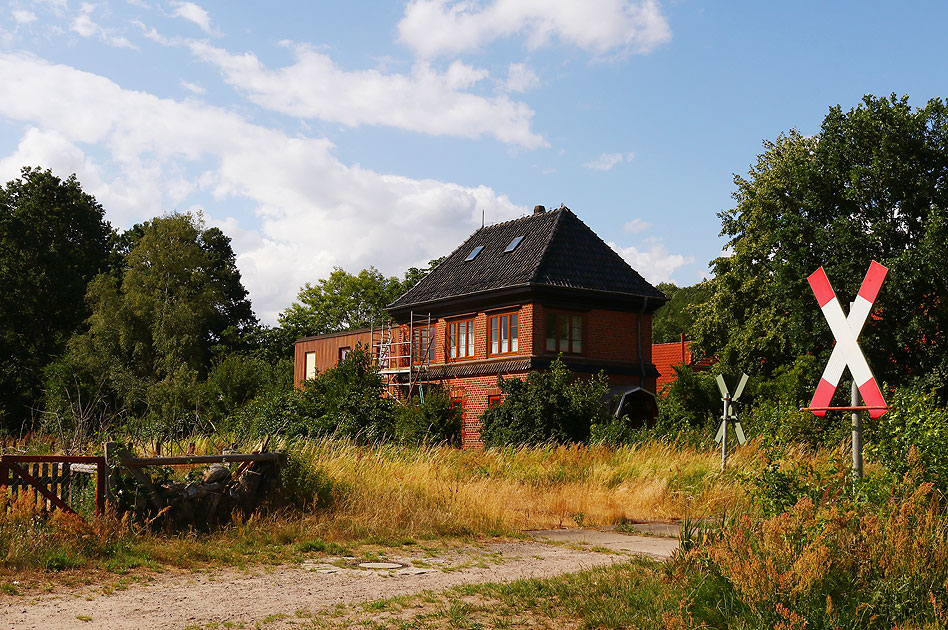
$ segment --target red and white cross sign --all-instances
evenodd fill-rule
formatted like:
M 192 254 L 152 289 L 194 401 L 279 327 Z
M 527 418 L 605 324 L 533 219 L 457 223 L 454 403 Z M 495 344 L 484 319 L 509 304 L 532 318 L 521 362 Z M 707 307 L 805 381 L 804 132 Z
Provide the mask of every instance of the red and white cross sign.
M 836 339 L 836 343 L 810 405 L 810 410 L 817 416 L 825 416 L 825 408 L 829 406 L 844 370 L 848 366 L 872 418 L 878 418 L 886 412 L 886 403 L 857 340 L 887 273 L 888 269 L 873 260 L 847 317 L 822 267 L 808 277 L 808 281 L 817 299 L 821 309 Z

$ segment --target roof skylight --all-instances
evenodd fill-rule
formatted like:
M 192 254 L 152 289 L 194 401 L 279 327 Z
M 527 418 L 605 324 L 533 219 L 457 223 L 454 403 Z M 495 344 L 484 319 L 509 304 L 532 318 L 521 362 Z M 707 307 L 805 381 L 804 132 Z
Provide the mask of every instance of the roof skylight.
M 470 253 L 464 261 L 467 262 L 473 260 L 484 248 L 484 246 L 476 246 Z
M 508 245 L 504 251 L 506 253 L 513 251 L 520 243 L 524 238 L 523 234 L 514 238 Z

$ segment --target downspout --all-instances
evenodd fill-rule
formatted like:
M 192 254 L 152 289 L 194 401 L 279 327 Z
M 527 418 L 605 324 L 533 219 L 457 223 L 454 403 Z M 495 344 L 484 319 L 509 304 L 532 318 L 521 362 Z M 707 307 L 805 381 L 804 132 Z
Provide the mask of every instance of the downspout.
M 640 368 L 640 381 L 639 385 L 644 391 L 645 377 L 644 359 L 642 347 L 642 328 L 641 324 L 642 318 L 647 307 L 648 299 L 647 296 L 643 298 L 643 305 L 637 319 L 637 333 L 638 349 Z

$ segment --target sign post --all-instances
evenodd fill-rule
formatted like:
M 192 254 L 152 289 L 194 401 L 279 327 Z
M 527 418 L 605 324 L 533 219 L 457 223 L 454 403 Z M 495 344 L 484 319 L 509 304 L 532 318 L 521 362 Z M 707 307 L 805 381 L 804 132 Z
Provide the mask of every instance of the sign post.
M 803 409 L 821 417 L 829 410 L 852 411 L 852 455 L 854 476 L 858 479 L 862 474 L 862 450 L 861 411 L 868 411 L 872 419 L 884 415 L 888 409 L 879 386 L 857 341 L 878 294 L 888 269 L 876 261 L 872 261 L 848 315 L 844 314 L 839 301 L 822 267 L 809 276 L 808 281 L 830 328 L 834 335 L 836 342 L 809 407 Z M 853 378 L 850 407 L 834 407 L 830 404 L 843 373 L 847 366 Z M 858 405 L 859 394 L 865 405 Z
M 729 422 L 733 422 L 736 436 L 739 444 L 743 445 L 747 441 L 740 423 L 738 420 L 732 404 L 737 401 L 743 392 L 748 379 L 748 374 L 744 373 L 738 384 L 733 396 L 731 396 L 724 379 L 722 375 L 717 375 L 716 382 L 722 397 L 723 407 L 722 422 L 715 439 L 722 443 L 722 471 L 724 470 L 728 454 L 727 443 L 728 426 Z

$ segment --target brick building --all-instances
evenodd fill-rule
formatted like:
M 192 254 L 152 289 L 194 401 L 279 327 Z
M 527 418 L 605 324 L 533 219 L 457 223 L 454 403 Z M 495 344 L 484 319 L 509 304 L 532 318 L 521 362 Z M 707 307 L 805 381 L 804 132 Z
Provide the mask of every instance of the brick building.
M 683 334 L 679 342 L 656 344 L 652 345 L 652 358 L 659 375 L 655 384 L 659 392 L 677 379 L 673 366 L 683 364 L 694 372 L 702 372 L 708 370 L 714 362 L 715 359 L 693 355 L 691 349 L 691 341 L 685 341 Z
M 530 216 L 481 228 L 388 308 L 395 327 L 302 339 L 297 342 L 296 361 L 297 383 L 304 377 L 308 365 L 320 371 L 333 364 L 343 350 L 369 335 L 375 357 L 393 395 L 404 398 L 423 385 L 438 382 L 463 409 L 462 443 L 466 446 L 479 446 L 480 413 L 500 397 L 496 376 L 525 378 L 530 371 L 546 369 L 559 354 L 573 372 L 590 375 L 605 371 L 616 394 L 632 404 L 622 411 L 645 417 L 653 415 L 657 372 L 651 357 L 651 317 L 666 299 L 566 207 L 547 212 L 539 205 Z

